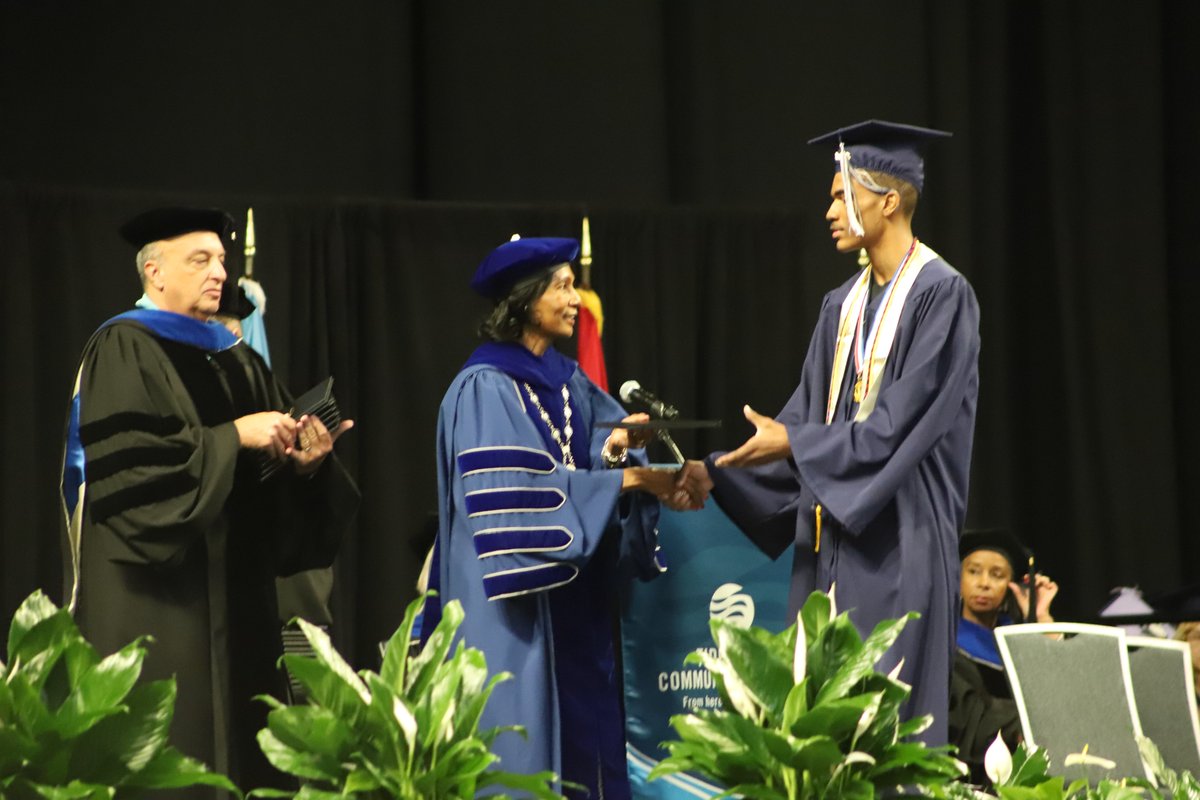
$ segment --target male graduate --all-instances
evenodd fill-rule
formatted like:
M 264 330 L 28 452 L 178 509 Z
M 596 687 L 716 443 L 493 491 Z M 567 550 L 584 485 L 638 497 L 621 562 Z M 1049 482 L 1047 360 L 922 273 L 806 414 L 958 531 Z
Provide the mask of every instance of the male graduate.
M 184 753 L 204 761 L 248 790 L 277 781 L 254 740 L 267 712 L 256 694 L 282 694 L 283 678 L 275 663 L 281 652 L 274 577 L 330 563 L 359 500 L 355 485 L 331 454 L 334 440 L 353 424 L 348 420 L 331 432 L 316 417 L 291 418 L 288 396 L 256 353 L 215 320 L 225 281 L 225 237 L 233 221 L 219 210 L 173 208 L 148 211 L 122 226 L 121 235 L 138 250 L 136 262 L 145 294 L 137 309 L 110 319 L 91 337 L 82 355 L 69 417 L 62 489 L 67 529 L 65 560 L 66 596 L 83 632 L 101 653 L 113 652 L 141 635 L 154 636 L 142 675 L 149 680 L 176 676 L 178 691 L 171 740 Z M 273 460 L 284 467 L 262 481 L 263 464 Z
M 775 420 L 744 408 L 757 433 L 737 450 L 687 465 L 678 487 L 696 497 L 711 489 L 719 504 L 762 549 L 777 555 L 793 538 L 796 543 L 789 604 L 794 614 L 811 591 L 836 589 L 836 601 L 865 636 L 880 620 L 920 612 L 878 666 L 888 672 L 903 659 L 899 678 L 913 686 L 906 716 L 933 715 L 933 725 L 920 737 L 930 745 L 946 742 L 947 691 L 954 652 L 959 589 L 958 533 L 964 522 L 978 386 L 978 306 L 969 282 L 912 233 L 912 217 L 924 183 L 922 145 L 948 133 L 872 120 L 817 137 L 809 143 L 834 147 L 835 167 L 827 216 L 836 250 L 849 255 L 865 248 L 871 264 L 825 297 L 796 391 Z

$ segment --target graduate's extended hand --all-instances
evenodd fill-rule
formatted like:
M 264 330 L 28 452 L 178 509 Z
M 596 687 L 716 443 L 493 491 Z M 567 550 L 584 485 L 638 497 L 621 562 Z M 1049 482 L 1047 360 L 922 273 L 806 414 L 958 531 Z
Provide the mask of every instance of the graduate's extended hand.
M 297 424 L 289 415 L 279 412 L 269 411 L 247 415 L 233 421 L 238 434 L 240 446 L 247 449 L 261 450 L 277 460 L 285 459 L 294 443 Z
M 303 415 L 296 425 L 296 442 L 289 454 L 292 460 L 297 474 L 306 475 L 315 472 L 332 450 L 335 441 L 344 433 L 354 426 L 353 420 L 343 420 L 335 431 L 330 432 L 318 417 L 310 415 Z
M 713 487 L 713 483 L 708 473 L 707 467 L 703 461 L 688 460 L 679 471 L 675 483 L 675 491 L 672 495 L 668 504 L 672 508 L 682 507 L 691 510 L 702 508 Z
M 757 413 L 747 404 L 744 408 L 744 415 L 756 428 L 756 433 L 739 448 L 723 455 L 714 462 L 717 467 L 745 467 L 774 462 L 788 457 L 791 452 L 790 444 L 786 427 L 772 418 Z
M 1050 613 L 1050 606 L 1059 591 L 1059 586 L 1046 575 L 1038 573 L 1036 577 L 1037 593 L 1037 604 L 1034 620 L 1039 623 L 1047 623 L 1055 621 Z M 1015 598 L 1020 609 L 1023 618 L 1028 617 L 1030 591 L 1028 585 L 1028 576 L 1026 576 L 1023 583 L 1010 582 L 1009 587 Z
M 662 503 L 673 510 L 680 511 L 697 510 L 703 506 L 703 501 L 698 502 L 685 492 L 680 492 L 677 488 L 677 479 L 682 470 L 645 467 L 633 467 L 624 469 L 623 489 L 634 489 L 652 494 Z

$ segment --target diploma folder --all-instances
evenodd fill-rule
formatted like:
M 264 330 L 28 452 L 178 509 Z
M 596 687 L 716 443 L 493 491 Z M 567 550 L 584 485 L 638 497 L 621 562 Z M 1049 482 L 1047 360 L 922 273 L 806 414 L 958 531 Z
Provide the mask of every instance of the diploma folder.
M 659 418 L 643 422 L 627 422 L 620 420 L 594 422 L 596 428 L 622 428 L 630 430 L 681 430 L 718 428 L 722 426 L 721 420 L 686 419 L 663 419 Z
M 330 376 L 307 391 L 294 401 L 292 408 L 287 412 L 292 418 L 297 420 L 306 415 L 318 417 L 330 433 L 336 430 L 342 419 L 338 405 L 333 395 L 332 388 L 334 378 Z M 281 468 L 283 462 L 275 459 L 263 452 L 260 464 L 260 480 L 265 481 Z

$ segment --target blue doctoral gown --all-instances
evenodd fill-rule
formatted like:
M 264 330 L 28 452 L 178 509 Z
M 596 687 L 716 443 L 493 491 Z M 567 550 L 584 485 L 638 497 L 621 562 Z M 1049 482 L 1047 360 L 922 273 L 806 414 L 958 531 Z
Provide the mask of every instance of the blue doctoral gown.
M 529 732 L 527 741 L 514 734 L 502 734 L 494 745 L 503 771 L 526 773 L 548 770 L 588 786 L 593 797 L 628 797 L 619 678 L 613 660 L 613 610 L 620 577 L 650 578 L 663 571 L 656 559 L 658 503 L 643 493 L 620 496 L 621 470 L 591 470 L 610 430 L 593 428 L 594 422 L 624 418 L 622 407 L 585 377 L 576 364 L 550 349 L 540 360 L 519 345 L 488 344 L 481 347 L 450 386 L 441 405 L 438 426 L 438 476 L 441 501 L 434 581 L 442 603 L 457 598 L 466 610 L 461 637 L 485 653 L 490 674 L 508 670 L 515 678 L 497 686 L 481 721 L 481 727 L 520 724 Z M 562 386 L 569 388 L 575 471 L 566 469 L 562 452 L 529 398 L 523 383 L 529 382 L 560 433 L 565 429 Z
M 911 622 L 878 667 L 888 673 L 903 658 L 901 679 L 913 686 L 905 717 L 933 714 L 934 724 L 920 738 L 930 744 L 945 744 L 949 681 L 955 649 L 955 629 L 960 615 L 958 535 L 964 524 L 978 387 L 978 304 L 969 283 L 941 258 L 926 263 L 907 297 L 883 376 L 875 409 L 863 422 L 852 421 L 858 409 L 852 398 L 853 364 L 849 365 L 831 425 L 824 422 L 841 305 L 858 276 L 826 295 L 796 391 L 776 419 L 788 429 L 792 458 L 756 469 L 716 469 L 708 459 L 718 502 L 760 547 L 776 555 L 793 535 L 796 545 L 789 600 L 792 615 L 814 589 L 827 591 L 836 583 L 836 601 L 864 636 L 880 621 L 916 611 L 921 619 Z M 824 509 L 820 548 L 815 551 L 815 505 Z M 870 320 L 880 299 L 876 296 L 866 310 Z

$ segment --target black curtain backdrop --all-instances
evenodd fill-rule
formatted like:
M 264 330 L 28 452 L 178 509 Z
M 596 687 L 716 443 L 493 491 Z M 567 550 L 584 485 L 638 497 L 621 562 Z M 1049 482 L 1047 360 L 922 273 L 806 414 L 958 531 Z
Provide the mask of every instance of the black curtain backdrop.
M 974 282 L 983 310 L 982 382 L 969 522 L 1014 527 L 1061 586 L 1058 617 L 1090 617 L 1115 585 L 1138 584 L 1153 595 L 1194 581 L 1200 546 L 1189 500 L 1199 481 L 1191 300 L 1200 290 L 1192 253 L 1200 76 L 1190 50 L 1200 31 L 1200 8 L 1192 4 L 890 2 L 820 3 L 615 0 L 601 4 L 556 0 L 246 4 L 0 0 L 0 375 L 0 424 L 0 625 L 35 586 L 60 597 L 57 488 L 64 412 L 78 354 L 92 329 L 138 296 L 132 256 L 113 233 L 122 219 L 153 203 L 183 201 L 256 209 L 259 252 L 255 271 L 270 295 L 267 320 L 275 369 L 295 391 L 332 372 L 342 407 L 360 423 L 337 447 L 364 490 L 363 512 L 338 561 L 336 624 L 341 647 L 366 666 L 408 602 L 435 501 L 434 426 L 441 393 L 471 349 L 482 305 L 464 286 L 480 257 L 512 233 L 576 235 L 583 212 L 591 214 L 596 258 L 593 280 L 606 305 L 605 343 L 613 382 L 636 378 L 691 414 L 723 418 L 722 430 L 680 440 L 689 454 L 736 445 L 749 433 L 740 405 L 775 413 L 794 387 L 821 297 L 855 267 L 832 252 L 823 219 L 832 167 L 829 153 L 804 147 L 806 137 L 870 116 L 953 129 L 955 137 L 932 151 L 916 231 Z

